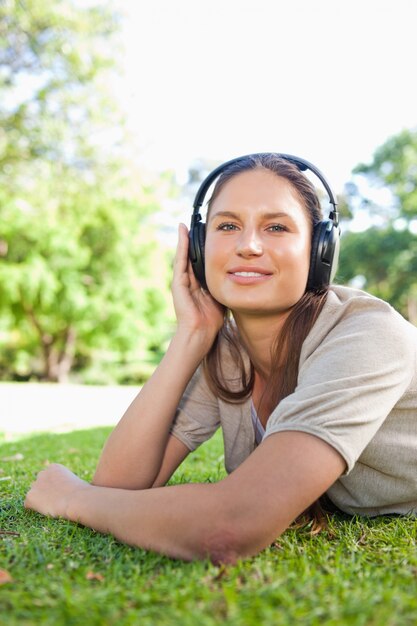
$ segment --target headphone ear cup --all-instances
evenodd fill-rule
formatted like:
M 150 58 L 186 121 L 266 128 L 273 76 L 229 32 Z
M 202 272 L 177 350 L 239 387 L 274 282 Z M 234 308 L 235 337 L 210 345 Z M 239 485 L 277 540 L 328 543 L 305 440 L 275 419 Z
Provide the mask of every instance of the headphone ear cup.
M 318 223 L 314 226 L 310 259 L 310 264 L 309 275 L 307 285 L 307 291 L 327 287 L 333 279 L 337 269 L 339 253 L 340 237 L 340 228 L 336 226 L 332 220 L 325 220 Z
M 189 257 L 195 277 L 203 288 L 207 290 L 207 286 L 205 278 L 205 264 L 204 260 L 205 240 L 205 223 L 199 222 L 190 229 L 189 238 Z
M 317 275 L 317 259 L 319 244 L 319 240 L 321 235 L 321 231 L 322 221 L 314 225 L 311 248 L 309 274 L 307 284 L 307 292 L 316 289 Z

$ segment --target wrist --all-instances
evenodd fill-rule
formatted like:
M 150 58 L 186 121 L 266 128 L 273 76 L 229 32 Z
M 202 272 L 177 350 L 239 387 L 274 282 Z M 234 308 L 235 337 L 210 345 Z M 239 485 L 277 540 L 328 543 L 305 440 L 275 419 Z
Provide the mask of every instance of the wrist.
M 217 333 L 209 333 L 204 329 L 190 329 L 186 327 L 178 327 L 176 332 L 172 339 L 171 344 L 175 345 L 176 349 L 184 350 L 188 352 L 195 352 L 200 358 L 200 360 L 207 354 L 214 342 L 217 335 Z
M 65 507 L 65 511 L 63 517 L 69 521 L 78 522 L 82 523 L 82 500 L 85 495 L 89 498 L 88 492 L 95 488 L 94 486 L 89 483 L 80 480 L 80 484 L 76 487 L 68 494 Z

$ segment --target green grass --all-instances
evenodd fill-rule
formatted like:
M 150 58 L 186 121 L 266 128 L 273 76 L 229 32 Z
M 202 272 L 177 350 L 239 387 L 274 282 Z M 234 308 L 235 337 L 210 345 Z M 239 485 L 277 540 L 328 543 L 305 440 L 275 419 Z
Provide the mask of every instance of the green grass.
M 0 586 L 0 625 L 47 625 L 123 626 L 128 625 L 153 626 L 176 625 L 186 626 L 243 625 L 296 625 L 415 626 L 417 622 L 417 580 L 416 519 L 384 516 L 373 520 L 340 516 L 332 518 L 329 529 L 317 536 L 310 536 L 308 529 L 289 530 L 272 546 L 256 557 L 225 568 L 213 566 L 210 562 L 185 563 L 121 544 L 111 538 L 63 520 L 52 520 L 23 509 L 24 495 L 35 475 L 48 460 L 66 464 L 83 478 L 90 479 L 100 450 L 109 429 L 96 429 L 59 435 L 40 435 L 0 444 L 0 478 L 7 479 L 0 481 L 0 567 L 11 574 L 13 581 Z M 221 437 L 217 436 L 187 460 L 173 478 L 171 482 L 214 481 L 224 476 Z M 24 455 L 21 460 L 2 460 L 17 454 Z

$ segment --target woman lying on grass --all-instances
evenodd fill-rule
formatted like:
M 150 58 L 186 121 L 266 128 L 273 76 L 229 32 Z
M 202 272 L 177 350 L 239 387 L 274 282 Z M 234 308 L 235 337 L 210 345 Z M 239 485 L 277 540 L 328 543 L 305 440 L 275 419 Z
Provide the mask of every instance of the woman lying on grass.
M 300 170 L 308 163 L 287 155 L 264 154 L 244 157 L 224 165 L 210 201 L 205 229 L 198 214 L 193 219 L 191 263 L 188 256 L 189 239 L 185 225 L 180 226 L 172 289 L 178 328 L 162 361 L 108 439 L 91 485 L 56 463 L 41 472 L 27 495 L 25 506 L 46 515 L 62 517 L 117 537 L 124 542 L 186 560 L 210 558 L 213 562 L 231 562 L 260 552 L 324 494 L 342 511 L 373 516 L 386 513 L 417 514 L 417 386 L 416 363 L 417 331 L 386 303 L 361 291 L 328 284 L 335 268 L 339 235 L 334 198 L 324 178 L 310 165 L 326 187 L 333 207 L 329 220 L 323 220 L 314 187 Z M 222 426 L 228 476 L 217 483 L 164 486 L 186 456 Z

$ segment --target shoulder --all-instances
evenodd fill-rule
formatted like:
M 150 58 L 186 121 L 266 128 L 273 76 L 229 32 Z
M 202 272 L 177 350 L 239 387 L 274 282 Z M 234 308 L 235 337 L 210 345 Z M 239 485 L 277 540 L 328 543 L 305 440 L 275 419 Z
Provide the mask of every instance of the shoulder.
M 325 305 L 302 347 L 299 366 L 299 381 L 304 378 L 316 377 L 335 378 L 356 376 L 363 380 L 370 374 L 381 380 L 395 380 L 407 385 L 417 378 L 417 328 L 406 320 L 386 302 L 362 291 L 338 286 L 330 289 Z
M 348 315 L 358 317 L 362 314 L 369 316 L 382 314 L 389 315 L 401 318 L 403 322 L 408 323 L 389 303 L 366 292 L 361 290 L 349 287 L 332 285 L 329 290 L 328 297 L 324 308 L 325 316 L 335 315 L 339 318 Z
M 323 439 L 337 450 L 345 460 L 350 471 L 364 449 L 371 441 L 388 416 L 410 389 L 414 390 L 417 379 L 417 328 L 408 322 L 387 303 L 364 292 L 344 287 L 331 287 L 327 300 L 315 324 L 304 342 L 300 358 L 297 386 L 293 393 L 283 399 L 273 412 L 268 423 L 268 434 L 282 430 L 302 430 Z
M 403 349 L 411 357 L 417 351 L 417 328 L 405 319 L 388 303 L 366 292 L 360 290 L 342 286 L 331 286 L 324 307 L 306 340 L 306 348 L 311 352 L 330 337 L 334 339 L 338 337 L 347 342 L 357 343 L 358 339 L 366 344 L 390 346 L 395 350 Z

